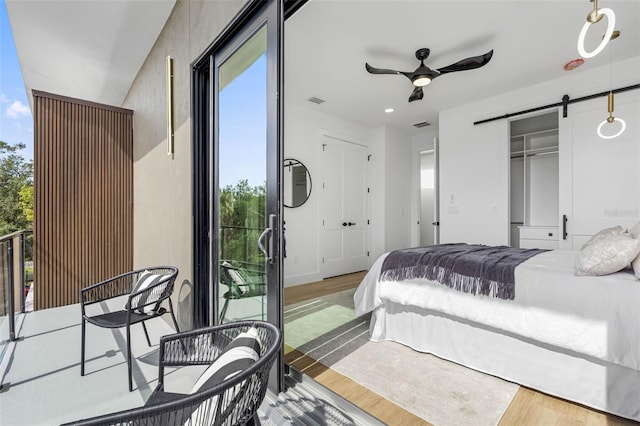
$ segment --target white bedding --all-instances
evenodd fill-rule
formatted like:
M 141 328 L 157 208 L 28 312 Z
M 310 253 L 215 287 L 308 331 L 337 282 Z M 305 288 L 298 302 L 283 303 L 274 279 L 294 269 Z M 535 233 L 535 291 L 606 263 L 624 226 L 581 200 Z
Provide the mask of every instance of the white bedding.
M 640 283 L 630 270 L 600 277 L 574 276 L 575 251 L 554 250 L 539 254 L 519 265 L 515 271 L 516 294 L 514 300 L 505 300 L 482 296 L 476 296 L 454 290 L 435 282 L 427 280 L 390 281 L 380 282 L 378 278 L 386 253 L 377 260 L 359 286 L 354 296 L 356 314 L 361 315 L 382 306 L 385 300 L 405 305 L 410 305 L 434 310 L 558 347 L 635 369 L 640 371 Z

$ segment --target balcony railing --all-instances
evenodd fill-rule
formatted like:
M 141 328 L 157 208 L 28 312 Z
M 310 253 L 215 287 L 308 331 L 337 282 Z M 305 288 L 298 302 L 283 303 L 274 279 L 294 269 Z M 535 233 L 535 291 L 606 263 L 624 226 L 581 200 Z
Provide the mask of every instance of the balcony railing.
M 27 277 L 26 258 L 26 251 L 31 247 L 28 241 L 29 236 L 33 234 L 31 230 L 22 230 L 0 237 L 0 364 L 3 359 L 9 343 L 18 339 L 18 332 L 16 328 L 16 316 L 25 312 L 25 286 Z
M 264 229 L 252 227 L 240 226 L 220 225 L 220 259 L 233 259 L 249 265 L 262 265 L 264 261 L 264 256 L 259 250 L 257 242 L 260 235 Z

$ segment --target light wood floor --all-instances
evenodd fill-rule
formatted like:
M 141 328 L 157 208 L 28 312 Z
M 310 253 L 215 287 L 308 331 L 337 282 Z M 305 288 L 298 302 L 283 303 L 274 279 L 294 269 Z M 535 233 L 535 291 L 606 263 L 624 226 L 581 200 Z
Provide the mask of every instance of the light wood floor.
M 498 426 L 527 425 L 535 426 L 542 425 L 546 426 L 563 425 L 605 426 L 640 425 L 639 423 L 613 416 L 521 386 L 502 418 Z M 289 364 L 313 378 L 318 382 L 384 422 L 393 425 L 430 425 L 428 423 L 359 384 L 316 361 L 291 348 L 287 348 L 285 359 Z M 356 287 L 366 272 L 362 272 L 328 279 L 319 282 L 285 288 L 285 305 L 291 304 Z

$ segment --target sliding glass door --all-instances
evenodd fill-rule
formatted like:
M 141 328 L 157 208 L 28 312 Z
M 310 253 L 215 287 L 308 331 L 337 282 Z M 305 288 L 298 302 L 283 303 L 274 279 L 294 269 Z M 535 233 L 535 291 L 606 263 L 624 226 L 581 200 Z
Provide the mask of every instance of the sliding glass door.
M 194 210 L 195 264 L 194 279 L 199 281 L 194 287 L 194 309 L 196 325 L 202 325 L 244 320 L 266 320 L 282 327 L 281 227 L 280 166 L 282 162 L 281 124 L 279 91 L 280 77 L 280 1 L 271 0 L 264 2 L 252 2 L 225 36 L 194 68 Z M 283 366 L 279 361 L 277 387 L 282 388 Z
M 267 125 L 267 28 L 264 24 L 238 48 L 232 51 L 215 70 L 216 79 L 218 151 L 217 207 L 218 229 L 218 290 L 219 322 L 253 319 L 265 319 L 267 280 L 266 269 L 270 247 L 266 247 L 273 238 L 269 230 L 266 193 L 267 177 L 266 169 L 268 144 Z

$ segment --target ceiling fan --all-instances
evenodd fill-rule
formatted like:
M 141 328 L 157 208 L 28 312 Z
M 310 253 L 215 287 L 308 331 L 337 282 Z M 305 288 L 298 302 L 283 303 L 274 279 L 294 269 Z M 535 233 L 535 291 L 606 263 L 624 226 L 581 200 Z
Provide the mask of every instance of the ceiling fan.
M 493 49 L 483 55 L 466 58 L 447 66 L 435 70 L 428 67 L 424 64 L 424 60 L 427 59 L 430 53 L 430 49 L 426 48 L 422 48 L 415 51 L 415 56 L 421 62 L 414 72 L 406 72 L 387 69 L 381 69 L 373 67 L 367 63 L 365 65 L 368 72 L 372 74 L 394 74 L 403 75 L 410 79 L 412 83 L 415 87 L 409 98 L 409 102 L 422 99 L 423 97 L 423 87 L 429 84 L 435 78 L 443 74 L 479 68 L 487 64 L 493 56 Z

